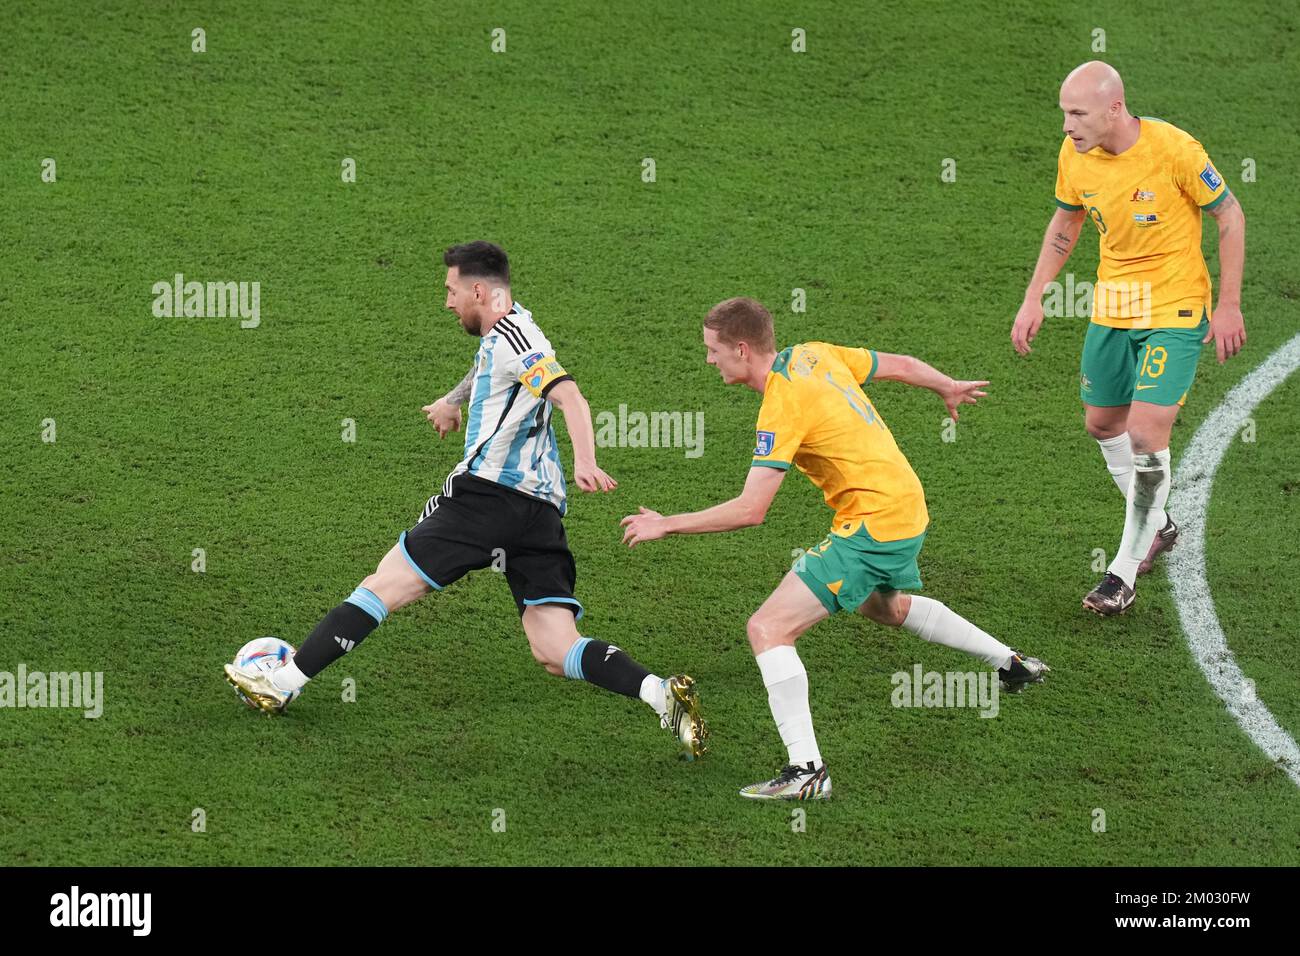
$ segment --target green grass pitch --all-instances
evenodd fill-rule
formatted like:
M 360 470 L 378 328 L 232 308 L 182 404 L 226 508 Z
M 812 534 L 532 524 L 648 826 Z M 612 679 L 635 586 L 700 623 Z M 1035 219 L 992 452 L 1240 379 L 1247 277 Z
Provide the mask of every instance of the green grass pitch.
M 1137 607 L 1118 621 L 1086 616 L 1078 600 L 1096 582 L 1092 549 L 1118 545 L 1123 508 L 1077 408 L 1077 365 L 1086 319 L 1049 319 L 1028 360 L 1014 356 L 1008 333 L 1052 208 L 1061 77 L 1091 52 L 1098 27 L 1136 113 L 1166 118 L 1200 138 L 1240 199 L 1248 219 L 1245 353 L 1223 367 L 1206 357 L 1173 439 L 1174 459 L 1225 392 L 1297 329 L 1297 13 L 1285 3 L 1148 3 L 774 4 L 722 0 L 706 4 L 93 3 L 20 3 L 1 30 L 0 441 L 0 669 L 103 671 L 104 714 L 0 708 L 0 864 L 249 864 L 273 847 L 302 864 L 1299 864 L 1296 785 L 1240 731 L 1189 656 L 1163 569 L 1141 584 Z M 476 346 L 443 308 L 441 249 L 477 237 L 499 242 L 511 253 L 516 297 L 533 311 L 595 410 L 703 411 L 705 454 L 689 459 L 681 449 L 603 448 L 599 461 L 622 485 L 611 496 L 572 495 L 568 523 L 589 634 L 617 643 L 657 672 L 697 676 L 716 740 L 706 761 L 682 764 L 643 705 L 547 675 L 531 659 L 504 582 L 484 571 L 399 614 L 315 682 L 281 721 L 239 707 L 219 670 L 245 640 L 271 632 L 296 643 L 369 572 L 459 459 L 459 440 L 439 442 L 419 410 L 461 377 Z M 777 769 L 784 757 L 743 627 L 800 549 L 819 541 L 830 519 L 817 491 L 793 474 L 761 528 L 622 548 L 618 520 L 638 506 L 689 511 L 733 496 L 745 478 L 759 399 L 705 366 L 699 324 L 710 304 L 743 293 L 772 306 L 783 345 L 817 338 L 915 354 L 959 377 L 991 379 L 990 395 L 943 441 L 943 407 L 931 394 L 883 383 L 870 392 L 926 486 L 933 521 L 921 562 L 927 593 L 1055 668 L 1048 684 L 1002 702 L 1000 715 L 890 707 L 891 673 L 970 668 L 962 655 L 840 615 L 801 640 L 817 730 L 837 791 L 796 833 L 789 807 L 742 802 L 735 789 Z M 1207 532 L 1209 579 L 1231 647 L 1286 730 L 1300 734 L 1298 382 L 1292 378 L 1258 409 L 1255 442 L 1234 442 L 1217 479 Z M 188 279 L 260 282 L 260 326 L 242 329 L 237 318 L 155 318 L 150 288 L 179 272 Z M 1088 226 L 1068 269 L 1091 280 L 1098 242 Z

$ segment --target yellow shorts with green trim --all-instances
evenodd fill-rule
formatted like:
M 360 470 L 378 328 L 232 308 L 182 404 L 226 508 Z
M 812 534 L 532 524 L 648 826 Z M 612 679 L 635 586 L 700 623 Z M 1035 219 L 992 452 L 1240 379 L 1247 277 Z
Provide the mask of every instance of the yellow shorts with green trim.
M 863 526 L 850 536 L 830 535 L 818 545 L 803 553 L 791 568 L 813 592 L 832 615 L 840 610 L 854 611 L 876 590 L 916 590 L 922 587 L 917 560 L 926 532 L 911 538 L 887 542 L 876 541 Z

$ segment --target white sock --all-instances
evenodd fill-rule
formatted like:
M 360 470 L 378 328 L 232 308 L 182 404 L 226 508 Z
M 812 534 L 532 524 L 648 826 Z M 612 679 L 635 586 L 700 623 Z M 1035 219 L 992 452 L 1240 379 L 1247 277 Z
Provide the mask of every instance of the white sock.
M 1133 472 L 1133 456 L 1129 434 L 1125 432 L 1110 439 L 1098 439 L 1097 441 L 1107 465 L 1108 470 L 1120 491 L 1127 498 Z M 1168 520 L 1162 505 L 1158 517 L 1158 528 L 1163 528 Z
M 639 691 L 639 697 L 662 717 L 667 711 L 666 697 L 662 679 L 654 674 L 649 674 L 644 678 Z
M 1127 495 L 1133 469 L 1131 444 L 1129 434 L 1125 432 L 1108 439 L 1096 439 L 1106 463 L 1109 472 L 1122 495 Z
M 1164 505 L 1167 500 L 1171 483 L 1170 454 L 1168 448 L 1154 453 L 1134 455 L 1134 473 L 1127 500 L 1126 518 L 1120 548 L 1108 571 L 1118 576 L 1130 587 L 1134 586 L 1138 566 L 1145 557 L 1157 532 L 1164 527 L 1166 518 Z
M 819 768 L 822 764 L 822 758 L 816 742 L 808 700 L 808 680 L 806 671 L 794 647 L 790 645 L 780 645 L 757 655 L 756 660 L 769 695 L 769 704 L 783 742 L 787 748 L 790 763 L 802 766 L 810 762 Z
M 295 662 L 292 658 L 271 673 L 271 681 L 274 686 L 282 691 L 289 692 L 301 689 L 310 679 L 297 667 Z
M 992 667 L 1001 669 L 1010 663 L 1013 653 L 1010 648 L 954 612 L 942 603 L 919 595 L 912 595 L 910 608 L 902 626 L 924 640 L 957 649 L 982 659 Z

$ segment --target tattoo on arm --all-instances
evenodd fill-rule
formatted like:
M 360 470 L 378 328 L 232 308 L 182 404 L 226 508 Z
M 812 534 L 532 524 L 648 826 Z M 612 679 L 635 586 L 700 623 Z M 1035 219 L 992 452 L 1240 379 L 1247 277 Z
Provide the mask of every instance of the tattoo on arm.
M 1239 206 L 1239 204 L 1234 194 L 1228 193 L 1220 204 L 1208 212 L 1210 215 L 1217 219 L 1230 210 Z
M 472 366 L 460 383 L 456 386 L 445 396 L 445 400 L 450 404 L 457 406 L 464 404 L 470 397 L 475 368 Z
M 1062 232 L 1057 232 L 1052 238 L 1052 244 L 1054 249 L 1062 256 L 1069 256 L 1071 249 L 1071 240 L 1069 236 Z

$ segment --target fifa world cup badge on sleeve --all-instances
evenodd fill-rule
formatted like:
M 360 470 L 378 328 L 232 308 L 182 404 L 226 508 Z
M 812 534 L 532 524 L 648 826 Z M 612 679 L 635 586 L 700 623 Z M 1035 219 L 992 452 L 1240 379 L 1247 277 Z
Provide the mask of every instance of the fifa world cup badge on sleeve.
M 755 452 L 755 457 L 765 457 L 771 454 L 774 447 L 774 432 L 770 431 L 758 431 Z
M 1217 190 L 1222 183 L 1222 179 L 1213 167 L 1211 163 L 1207 162 L 1205 169 L 1200 173 L 1200 178 L 1211 191 Z

